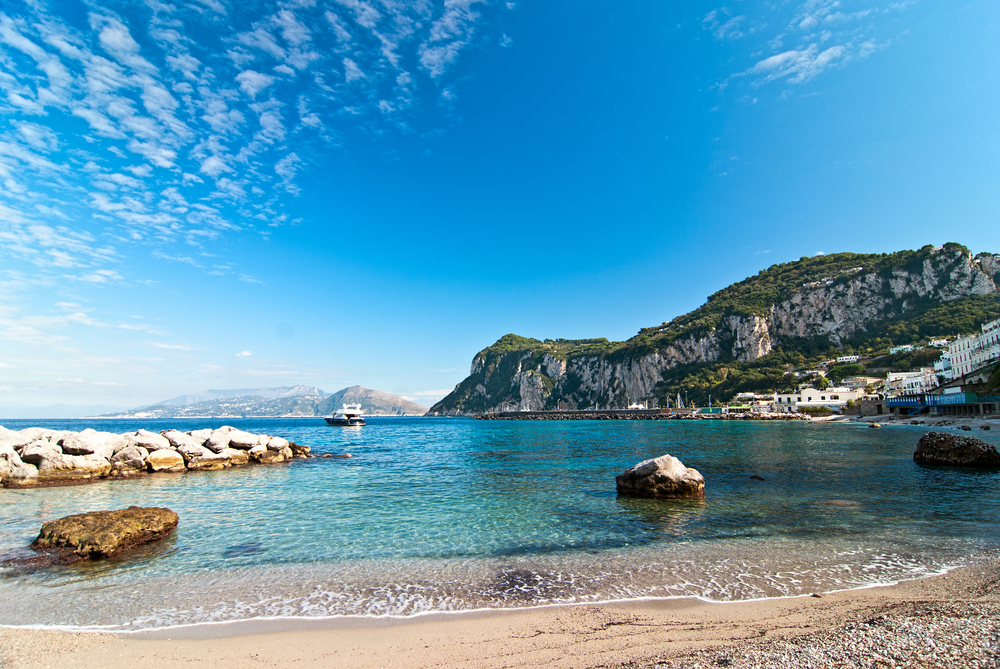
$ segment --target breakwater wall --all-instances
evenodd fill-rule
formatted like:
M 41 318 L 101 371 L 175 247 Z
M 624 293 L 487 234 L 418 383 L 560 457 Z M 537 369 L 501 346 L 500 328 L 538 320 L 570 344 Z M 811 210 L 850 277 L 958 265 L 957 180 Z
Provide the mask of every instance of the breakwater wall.
M 309 447 L 296 444 L 280 437 L 248 433 L 228 426 L 185 432 L 168 430 L 157 433 L 141 430 L 132 433 L 118 434 L 87 429 L 80 432 L 51 430 L 38 427 L 12 431 L 0 426 L 0 482 L 5 487 L 26 488 L 40 486 L 77 484 L 107 478 L 131 478 L 159 472 L 180 472 L 223 469 L 237 466 L 272 464 L 311 456 Z
M 806 415 L 795 413 L 756 412 L 700 414 L 690 409 L 652 409 L 648 410 L 593 410 L 571 411 L 533 411 L 493 412 L 477 415 L 475 420 L 633 420 L 744 420 L 767 421 L 810 420 Z
M 576 410 L 554 411 L 527 411 L 495 412 L 487 413 L 476 416 L 476 420 L 663 420 L 683 418 L 692 415 L 692 410 L 688 409 L 672 410 L 650 409 L 639 410 Z

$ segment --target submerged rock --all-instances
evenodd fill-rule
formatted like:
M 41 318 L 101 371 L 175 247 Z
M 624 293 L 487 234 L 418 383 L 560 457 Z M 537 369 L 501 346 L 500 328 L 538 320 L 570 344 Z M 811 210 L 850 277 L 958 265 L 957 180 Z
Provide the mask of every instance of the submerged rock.
M 110 511 L 99 511 L 72 515 L 43 524 L 39 536 L 30 546 L 37 550 L 64 549 L 60 558 L 70 558 L 74 556 L 85 559 L 106 558 L 131 548 L 163 538 L 176 528 L 180 519 L 171 509 L 153 507 L 143 508 L 133 506 L 126 509 Z
M 616 477 L 616 484 L 619 494 L 656 498 L 681 498 L 700 497 L 704 495 L 704 478 L 697 470 L 685 467 L 680 460 L 668 454 L 640 462 Z
M 957 435 L 939 432 L 929 432 L 922 436 L 912 459 L 919 464 L 983 468 L 1000 468 L 1000 456 L 995 447 L 975 437 Z

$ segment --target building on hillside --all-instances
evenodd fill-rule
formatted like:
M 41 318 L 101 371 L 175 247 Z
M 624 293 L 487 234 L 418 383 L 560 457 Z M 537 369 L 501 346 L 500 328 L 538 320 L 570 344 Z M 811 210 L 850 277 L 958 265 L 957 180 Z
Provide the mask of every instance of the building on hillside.
M 946 380 L 950 380 L 953 378 L 952 373 L 951 354 L 949 350 L 943 351 L 940 359 L 934 363 L 934 369 L 936 374 Z
M 939 339 L 931 339 L 928 343 L 929 346 L 937 348 L 944 348 L 948 346 L 951 341 L 946 338 L 941 338 Z
M 947 353 L 950 365 L 950 375 L 945 374 L 947 379 L 958 379 L 1000 360 L 1000 319 L 986 323 L 981 328 L 981 332 L 970 336 L 957 338 L 949 345 Z
M 912 345 L 902 345 L 890 349 L 889 354 L 892 355 L 903 353 L 911 352 L 916 348 Z
M 937 376 L 933 368 L 923 368 L 916 372 L 889 372 L 885 384 L 885 393 L 887 397 L 910 396 L 929 392 L 939 385 Z
M 853 389 L 871 387 L 876 388 L 880 387 L 885 383 L 885 378 L 875 377 L 858 376 L 844 378 L 841 382 L 842 386 Z
M 860 357 L 856 355 L 850 355 L 846 356 L 842 356 L 837 358 L 836 362 L 839 364 L 844 364 L 842 363 L 851 364 L 859 362 Z
M 773 400 L 773 406 L 775 411 L 787 413 L 796 412 L 806 407 L 827 407 L 837 412 L 841 412 L 849 402 L 855 401 L 864 393 L 857 390 L 844 387 L 831 387 L 824 390 L 807 387 L 793 393 L 775 393 Z

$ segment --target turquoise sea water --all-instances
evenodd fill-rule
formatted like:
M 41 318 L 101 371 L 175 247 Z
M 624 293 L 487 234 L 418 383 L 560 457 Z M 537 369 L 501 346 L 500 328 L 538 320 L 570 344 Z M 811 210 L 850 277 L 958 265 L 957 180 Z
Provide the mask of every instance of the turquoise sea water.
M 924 427 L 895 426 L 880 430 L 845 424 L 701 422 L 493 422 L 441 419 L 371 419 L 365 428 L 333 428 L 318 419 L 226 420 L 236 428 L 285 437 L 313 447 L 313 453 L 353 453 L 352 459 L 326 459 L 33 490 L 0 490 L 0 555 L 22 555 L 43 522 L 72 513 L 137 505 L 170 507 L 180 514 L 180 525 L 174 536 L 131 557 L 28 574 L 0 569 L 0 624 L 131 630 L 195 623 L 278 617 L 380 616 L 648 597 L 695 596 L 717 601 L 801 594 L 916 578 L 966 563 L 1000 547 L 1000 473 L 920 468 L 910 458 Z M 618 498 L 613 478 L 635 462 L 668 452 L 706 476 L 706 498 L 700 502 Z M 223 421 L 110 421 L 5 421 L 10 430 L 37 424 L 54 429 L 147 430 L 215 428 Z M 998 444 L 991 432 L 976 435 Z

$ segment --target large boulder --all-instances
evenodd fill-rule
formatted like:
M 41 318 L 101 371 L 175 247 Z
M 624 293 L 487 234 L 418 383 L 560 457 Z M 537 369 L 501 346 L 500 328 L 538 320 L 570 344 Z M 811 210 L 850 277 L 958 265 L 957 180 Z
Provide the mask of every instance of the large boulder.
M 281 452 L 284 448 L 288 447 L 289 443 L 286 439 L 279 437 L 273 437 L 266 442 L 268 449 Z
M 213 452 L 203 446 L 196 444 L 191 444 L 187 445 L 182 445 L 177 448 L 177 452 L 181 454 L 185 461 L 188 462 L 195 458 L 213 455 Z
M 142 508 L 133 506 L 126 509 L 111 511 L 99 511 L 68 516 L 43 524 L 39 536 L 31 546 L 37 550 L 58 549 L 84 559 L 106 558 L 128 549 L 163 538 L 176 528 L 179 520 L 177 513 L 165 508 Z
M 56 443 L 47 439 L 38 439 L 22 446 L 20 450 L 20 457 L 23 462 L 38 466 L 43 459 L 56 457 L 63 454 L 60 446 Z
M 61 442 L 62 451 L 69 455 L 97 455 L 109 459 L 115 454 L 117 447 L 128 445 L 128 440 L 123 436 L 107 432 L 99 432 L 89 428 L 79 433 L 71 433 L 63 438 Z
M 15 470 L 24 465 L 19 455 L 11 445 L 0 443 L 0 481 L 7 479 Z
M 228 446 L 233 449 L 248 450 L 259 444 L 260 436 L 235 429 L 228 432 Z
M 16 431 L 10 430 L 0 425 L 0 447 L 4 446 L 8 446 L 15 449 L 20 449 L 26 444 L 37 439 L 35 437 L 26 435 L 21 431 Z
M 162 435 L 148 431 L 144 429 L 141 429 L 132 434 L 125 435 L 130 445 L 142 447 L 151 452 L 158 450 L 171 448 L 170 442 Z
M 230 464 L 235 466 L 247 464 L 249 462 L 250 458 L 248 451 L 244 450 L 229 448 L 225 448 L 219 455 L 229 458 Z
M 919 464 L 983 468 L 1000 468 L 1000 454 L 995 447 L 975 437 L 938 432 L 929 432 L 922 436 L 912 459 Z
M 128 446 L 112 456 L 111 461 L 112 467 L 110 475 L 116 477 L 130 477 L 142 475 L 146 473 L 146 459 L 149 454 L 144 448 L 136 446 Z
M 11 472 L 8 477 L 3 480 L 3 486 L 10 488 L 23 488 L 32 487 L 38 485 L 38 470 L 36 466 L 29 464 L 23 464 L 14 468 Z
M 280 462 L 285 459 L 281 452 L 269 449 L 264 445 L 259 445 L 249 450 L 249 455 L 251 460 L 258 463 L 264 464 Z
M 182 432 L 175 430 L 171 430 L 160 433 L 165 438 L 166 438 L 171 447 L 179 451 L 182 448 L 201 447 L 205 440 L 204 438 L 200 439 L 195 437 L 188 433 Z
M 185 458 L 178 452 L 171 449 L 160 449 L 149 453 L 146 459 L 146 465 L 150 472 L 178 472 L 186 470 Z
M 229 448 L 229 429 L 225 430 L 221 429 L 219 430 L 213 431 L 203 445 L 214 453 L 220 453 L 227 448 Z
M 214 453 L 210 451 L 207 455 L 195 457 L 187 461 L 187 468 L 190 470 L 214 470 L 226 468 L 233 465 L 228 455 Z
M 643 461 L 630 468 L 616 478 L 617 489 L 620 494 L 656 498 L 695 498 L 704 496 L 704 478 L 697 470 L 685 467 L 681 461 L 670 455 L 666 454 L 656 458 Z
M 56 455 L 42 458 L 38 463 L 38 483 L 55 483 L 73 481 L 84 481 L 106 477 L 111 472 L 111 462 L 107 459 L 96 454 L 74 456 L 60 453 Z

